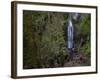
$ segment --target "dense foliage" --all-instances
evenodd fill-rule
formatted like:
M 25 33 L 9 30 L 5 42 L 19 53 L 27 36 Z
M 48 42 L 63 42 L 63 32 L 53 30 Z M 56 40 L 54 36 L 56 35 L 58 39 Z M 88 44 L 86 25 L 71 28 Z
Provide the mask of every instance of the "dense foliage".
M 68 16 L 70 13 L 53 12 L 49 12 L 31 11 L 25 11 L 24 9 L 23 14 L 23 67 L 24 69 L 39 68 L 59 67 L 60 67 L 64 66 L 65 62 L 69 60 L 69 55 L 67 47 L 67 32 Z M 77 53 L 85 54 L 90 57 L 90 14 L 79 14 L 81 15 L 81 19 L 80 20 L 76 22 L 73 19 L 73 22 L 75 30 L 75 39 L 74 37 L 75 45 L 74 43 L 76 50 L 79 52 Z

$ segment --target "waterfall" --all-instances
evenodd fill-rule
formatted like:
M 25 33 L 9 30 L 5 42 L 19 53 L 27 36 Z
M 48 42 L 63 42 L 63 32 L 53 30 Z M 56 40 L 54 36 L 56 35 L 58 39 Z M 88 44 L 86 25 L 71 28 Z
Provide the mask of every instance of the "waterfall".
M 72 49 L 73 47 L 73 34 L 74 30 L 71 18 L 71 14 L 70 14 L 68 22 L 68 32 L 67 30 L 68 34 L 68 49 Z

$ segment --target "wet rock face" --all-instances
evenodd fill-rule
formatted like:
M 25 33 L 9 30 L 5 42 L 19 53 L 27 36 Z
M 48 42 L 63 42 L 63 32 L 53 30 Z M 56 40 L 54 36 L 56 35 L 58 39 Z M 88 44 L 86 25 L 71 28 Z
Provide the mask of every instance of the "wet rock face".
M 80 53 L 81 54 L 76 54 L 73 58 L 73 60 L 77 60 L 83 62 L 87 59 L 85 55 Z
M 79 53 L 78 53 L 73 56 L 73 60 L 69 60 L 71 61 L 65 63 L 64 66 L 65 67 L 69 67 L 80 66 L 85 63 L 86 63 L 87 59 L 87 56 L 83 54 Z
M 75 22 L 79 22 L 81 18 L 81 15 L 78 13 L 73 13 L 72 18 Z

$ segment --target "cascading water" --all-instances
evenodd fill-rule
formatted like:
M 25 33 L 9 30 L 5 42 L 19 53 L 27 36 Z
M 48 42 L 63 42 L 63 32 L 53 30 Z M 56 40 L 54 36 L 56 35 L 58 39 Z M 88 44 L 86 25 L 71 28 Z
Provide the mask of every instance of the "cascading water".
M 74 28 L 72 22 L 72 16 L 73 15 L 69 14 L 68 25 L 68 32 L 67 30 L 68 34 L 68 48 L 70 56 L 71 61 L 73 58 L 73 46 L 74 48 L 73 43 L 74 42 L 73 39 L 74 35 L 73 37 L 74 32 Z
M 73 47 L 73 34 L 74 30 L 71 18 L 71 13 L 69 18 L 68 25 L 68 49 L 72 49 Z
M 67 30 L 68 38 L 68 48 L 70 56 L 71 61 L 73 59 L 74 49 L 74 28 L 73 24 L 72 19 L 75 21 L 78 21 L 80 17 L 81 16 L 77 13 L 69 13 L 68 24 L 68 30 L 67 28 L 68 32 Z

